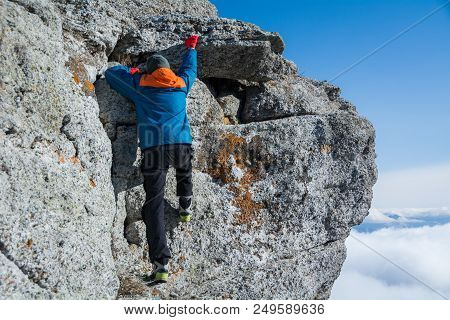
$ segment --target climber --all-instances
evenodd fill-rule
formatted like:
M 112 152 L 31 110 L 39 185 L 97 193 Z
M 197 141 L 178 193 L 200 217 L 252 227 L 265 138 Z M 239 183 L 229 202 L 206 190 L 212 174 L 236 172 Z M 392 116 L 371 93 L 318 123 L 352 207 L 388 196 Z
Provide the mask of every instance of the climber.
M 149 249 L 149 255 L 150 261 L 153 265 L 153 271 L 150 275 L 144 276 L 144 280 L 158 283 L 168 281 L 168 264 L 171 254 L 166 241 L 164 217 L 164 190 L 167 171 L 170 165 L 176 169 L 177 191 L 179 199 L 179 214 L 181 222 L 187 222 L 191 220 L 192 184 L 192 169 L 191 160 L 193 156 L 192 139 L 186 111 L 186 97 L 196 79 L 197 71 L 197 55 L 196 48 L 198 37 L 194 35 L 185 40 L 186 52 L 181 66 L 176 75 L 170 68 L 168 60 L 162 56 L 157 54 L 150 56 L 145 63 L 133 68 L 120 65 L 108 69 L 105 73 L 106 80 L 114 90 L 133 101 L 136 107 L 139 143 L 143 156 L 141 168 L 144 178 L 144 189 L 146 193 L 146 199 L 142 209 L 142 217 L 146 226 L 146 232 Z

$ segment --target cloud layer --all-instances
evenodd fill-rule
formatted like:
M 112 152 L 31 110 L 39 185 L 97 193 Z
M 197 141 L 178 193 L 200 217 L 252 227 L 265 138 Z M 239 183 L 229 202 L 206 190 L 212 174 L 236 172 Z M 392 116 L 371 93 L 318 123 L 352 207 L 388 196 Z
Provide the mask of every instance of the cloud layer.
M 370 213 L 365 219 L 363 224 L 357 226 L 353 229 L 359 232 L 372 232 L 384 228 L 418 228 L 424 226 L 429 226 L 440 225 L 450 223 L 450 208 L 445 207 L 441 208 L 425 208 L 385 209 L 371 208 Z
M 450 243 L 448 239 L 450 232 L 450 224 L 440 225 L 440 226 L 403 229 L 383 229 L 370 233 L 360 233 L 352 230 L 351 236 L 346 241 L 348 256 L 341 273 L 333 288 L 331 299 L 443 299 L 440 296 L 360 243 L 358 239 L 405 269 L 410 273 L 447 297 L 450 297 Z

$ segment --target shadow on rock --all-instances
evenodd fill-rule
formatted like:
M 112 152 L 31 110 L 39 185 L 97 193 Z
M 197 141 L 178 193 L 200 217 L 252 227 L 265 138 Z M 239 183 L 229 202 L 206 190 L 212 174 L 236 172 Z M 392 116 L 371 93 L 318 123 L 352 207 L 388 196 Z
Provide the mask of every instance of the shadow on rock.
M 111 174 L 116 196 L 121 192 L 135 187 L 142 184 L 142 178 L 139 167 L 140 163 L 140 152 L 138 148 L 135 108 L 132 102 L 115 91 L 110 88 L 105 79 L 98 79 L 95 84 L 96 95 L 99 107 L 99 117 L 111 141 L 113 154 Z

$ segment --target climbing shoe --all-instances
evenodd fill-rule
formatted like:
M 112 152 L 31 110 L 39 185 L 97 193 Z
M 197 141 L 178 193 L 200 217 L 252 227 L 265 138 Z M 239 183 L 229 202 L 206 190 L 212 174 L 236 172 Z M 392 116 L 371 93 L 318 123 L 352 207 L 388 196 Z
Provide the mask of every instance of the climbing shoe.
M 190 210 L 188 210 L 180 208 L 179 213 L 181 222 L 189 222 L 191 219 L 192 218 Z
M 191 215 L 191 211 L 189 208 L 191 204 L 192 196 L 180 196 L 179 199 L 179 210 L 180 220 L 183 222 L 188 222 L 190 221 L 192 217 Z
M 167 282 L 168 278 L 168 265 L 164 265 L 157 262 L 156 262 L 154 263 L 153 264 L 154 268 L 152 273 L 144 276 L 142 278 L 144 282 L 164 283 Z

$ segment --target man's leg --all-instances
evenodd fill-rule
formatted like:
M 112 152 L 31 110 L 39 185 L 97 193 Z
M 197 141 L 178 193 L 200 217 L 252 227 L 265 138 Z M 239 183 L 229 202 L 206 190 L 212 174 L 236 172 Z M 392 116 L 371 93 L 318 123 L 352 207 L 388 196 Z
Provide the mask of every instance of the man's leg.
M 181 145 L 177 151 L 176 161 L 176 165 L 177 195 L 179 198 L 180 213 L 183 214 L 190 215 L 186 219 L 190 220 L 190 216 L 191 213 L 189 209 L 192 201 L 192 191 L 193 187 L 192 182 L 192 159 L 193 155 L 191 146 L 187 145 Z
M 154 155 L 155 152 L 144 154 L 144 161 L 142 169 L 144 177 L 144 187 L 146 194 L 146 200 L 142 209 L 142 216 L 146 226 L 146 231 L 150 254 L 150 260 L 153 264 L 156 261 L 161 264 L 166 265 L 171 257 L 171 254 L 167 244 L 165 229 L 164 212 L 164 190 L 167 171 L 167 168 L 164 168 L 164 163 L 160 161 L 159 157 L 161 157 L 161 153 Z M 157 159 L 150 159 L 152 156 Z

